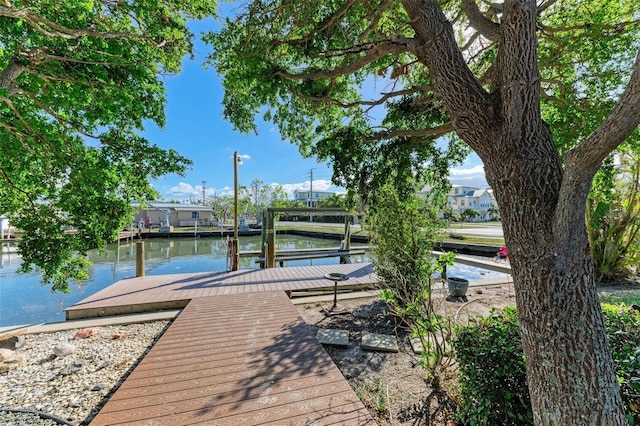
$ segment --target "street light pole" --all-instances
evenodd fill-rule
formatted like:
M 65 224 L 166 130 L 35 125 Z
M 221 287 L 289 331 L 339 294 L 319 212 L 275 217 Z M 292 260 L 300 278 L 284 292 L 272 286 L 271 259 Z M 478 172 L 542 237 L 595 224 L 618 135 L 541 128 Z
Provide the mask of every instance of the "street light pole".
M 236 151 L 233 158 L 234 168 L 234 230 L 232 258 L 232 271 L 237 271 L 239 268 L 239 256 L 238 219 L 238 165 L 239 159 L 237 151 Z

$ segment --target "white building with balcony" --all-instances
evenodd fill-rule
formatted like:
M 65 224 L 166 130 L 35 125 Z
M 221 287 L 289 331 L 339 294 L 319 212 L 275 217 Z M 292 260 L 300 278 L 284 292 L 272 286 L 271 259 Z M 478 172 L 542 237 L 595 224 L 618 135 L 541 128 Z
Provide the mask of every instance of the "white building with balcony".
M 482 188 L 460 185 L 452 185 L 450 192 L 447 198 L 447 207 L 450 207 L 455 213 L 462 214 L 467 208 L 471 208 L 479 212 L 479 216 L 472 219 L 472 221 L 488 221 L 494 219 L 489 211 L 496 208 L 497 204 L 491 188 Z M 417 195 L 424 195 L 429 191 L 429 187 L 424 187 Z
M 323 199 L 331 197 L 335 192 L 300 190 L 294 190 L 293 197 L 294 195 L 294 201 L 300 201 L 304 203 L 305 207 L 317 207 L 317 201 Z

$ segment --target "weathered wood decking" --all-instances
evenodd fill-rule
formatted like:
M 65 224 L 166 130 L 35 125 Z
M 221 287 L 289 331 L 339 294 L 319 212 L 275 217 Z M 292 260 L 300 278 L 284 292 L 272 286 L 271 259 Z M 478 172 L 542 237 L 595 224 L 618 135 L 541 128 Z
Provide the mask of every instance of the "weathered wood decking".
M 283 291 L 262 291 L 193 298 L 162 337 L 92 421 L 91 425 L 177 425 L 200 424 L 223 425 L 331 425 L 375 425 L 374 421 L 291 303 Z
M 314 289 L 333 288 L 333 283 L 323 276 L 328 273 L 345 273 L 351 278 L 338 285 L 366 287 L 376 282 L 377 278 L 370 264 L 348 264 L 310 267 L 297 267 L 137 277 L 122 280 L 67 308 L 67 320 L 180 307 L 184 308 L 162 337 L 93 419 L 90 425 L 184 425 L 195 424 L 218 425 L 374 425 L 375 422 L 290 301 L 286 292 Z
M 227 272 L 194 273 L 136 277 L 122 280 L 104 289 L 66 309 L 67 320 L 169 309 L 182 308 L 193 298 L 280 290 L 284 291 L 295 291 L 326 288 L 331 290 L 334 283 L 324 278 L 325 273 L 342 273 L 350 276 L 349 280 L 339 283 L 339 287 L 365 287 L 378 281 L 370 263 L 351 264 L 243 270 Z

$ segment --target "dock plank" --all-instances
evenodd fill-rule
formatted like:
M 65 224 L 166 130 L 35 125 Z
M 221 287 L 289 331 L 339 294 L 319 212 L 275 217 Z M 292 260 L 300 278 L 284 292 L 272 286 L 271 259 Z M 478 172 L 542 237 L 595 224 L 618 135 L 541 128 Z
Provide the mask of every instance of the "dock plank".
M 67 320 L 131 313 L 137 313 L 184 307 L 191 299 L 196 298 L 263 291 L 287 291 L 303 289 L 307 290 L 332 287 L 333 283 L 323 277 L 327 272 L 342 273 L 349 276 L 349 280 L 340 282 L 338 286 L 346 288 L 370 285 L 379 281 L 370 263 L 353 264 L 243 270 L 228 272 L 213 272 L 149 276 L 123 279 L 65 309 Z
M 220 425 L 288 424 L 336 424 L 375 425 L 374 421 L 283 291 L 259 292 L 193 299 L 93 420 L 91 425 L 166 425 L 201 423 Z M 241 306 L 242 312 L 229 315 Z M 228 331 L 233 329 L 235 338 Z M 194 331 L 189 339 L 189 330 Z

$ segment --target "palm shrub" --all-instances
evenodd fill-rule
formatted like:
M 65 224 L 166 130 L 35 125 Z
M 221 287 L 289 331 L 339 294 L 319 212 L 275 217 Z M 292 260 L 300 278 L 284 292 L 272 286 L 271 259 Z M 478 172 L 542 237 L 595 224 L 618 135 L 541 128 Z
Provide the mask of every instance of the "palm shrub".
M 596 175 L 588 199 L 587 220 L 587 229 L 597 277 L 599 281 L 613 281 L 625 278 L 633 271 L 637 272 L 640 265 L 640 246 L 637 241 L 640 236 L 640 163 L 637 158 L 640 154 L 640 142 L 636 142 L 637 147 L 633 148 L 633 144 L 629 142 L 624 150 L 620 151 L 606 160 Z

